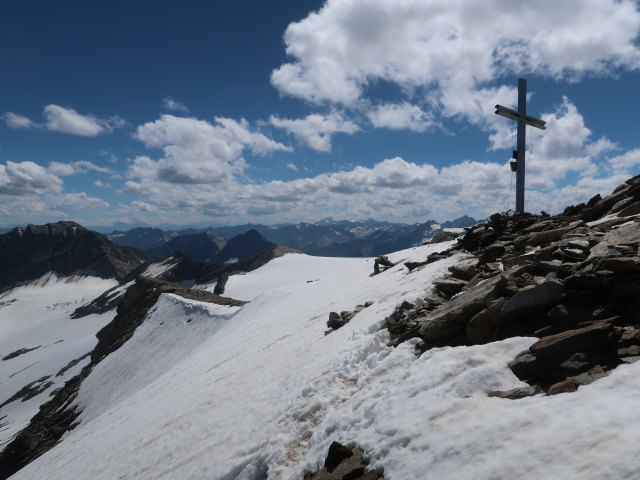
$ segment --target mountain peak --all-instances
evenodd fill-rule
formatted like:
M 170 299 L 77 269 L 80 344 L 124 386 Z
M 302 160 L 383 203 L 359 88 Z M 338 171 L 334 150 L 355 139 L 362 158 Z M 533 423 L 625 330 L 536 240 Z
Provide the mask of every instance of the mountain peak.
M 25 227 L 17 227 L 5 234 L 0 234 L 0 288 L 18 282 L 34 280 L 49 272 L 54 272 L 59 275 L 67 276 L 79 273 L 94 275 L 107 278 L 121 278 L 147 260 L 144 253 L 133 248 L 114 245 L 103 235 L 85 228 L 76 222 L 67 221 L 40 225 L 29 224 Z

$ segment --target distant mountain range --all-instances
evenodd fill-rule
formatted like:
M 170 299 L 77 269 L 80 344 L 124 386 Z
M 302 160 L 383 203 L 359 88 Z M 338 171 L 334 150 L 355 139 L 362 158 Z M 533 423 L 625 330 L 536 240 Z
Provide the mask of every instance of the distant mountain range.
M 203 229 L 167 230 L 140 227 L 125 231 L 116 230 L 107 235 L 113 242 L 123 246 L 132 246 L 144 250 L 154 259 L 159 259 L 175 253 L 182 253 L 202 262 L 221 263 L 234 259 L 242 261 L 262 249 L 274 244 L 283 245 L 317 256 L 334 256 L 353 257 L 376 256 L 422 244 L 431 237 L 444 229 L 453 229 L 471 226 L 479 222 L 467 215 L 457 219 L 439 224 L 432 220 L 418 224 L 404 224 L 378 221 L 371 219 L 360 221 L 334 220 L 329 217 L 315 223 L 287 224 L 272 226 L 257 224 L 247 224 L 235 226 L 211 227 Z M 248 233 L 249 237 L 238 237 Z

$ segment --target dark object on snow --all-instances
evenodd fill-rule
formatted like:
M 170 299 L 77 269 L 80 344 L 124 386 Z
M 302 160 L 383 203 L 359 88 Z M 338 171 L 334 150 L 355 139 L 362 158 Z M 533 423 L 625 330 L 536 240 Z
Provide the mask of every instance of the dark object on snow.
M 381 255 L 375 259 L 374 266 L 374 276 L 394 266 L 396 264 L 389 260 L 387 256 Z
M 305 475 L 303 480 L 383 480 L 383 477 L 374 470 L 366 471 L 367 463 L 363 456 L 363 452 L 356 448 L 350 448 L 334 441 L 330 446 L 323 468 L 316 472 Z

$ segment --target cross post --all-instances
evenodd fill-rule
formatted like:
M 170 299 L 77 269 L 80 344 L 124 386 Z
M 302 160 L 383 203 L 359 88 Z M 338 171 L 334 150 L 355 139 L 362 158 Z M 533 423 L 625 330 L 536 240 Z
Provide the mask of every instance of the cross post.
M 524 213 L 525 173 L 526 126 L 527 124 L 543 130 L 546 129 L 546 122 L 540 119 L 526 115 L 526 79 L 520 78 L 518 81 L 518 111 L 500 105 L 496 105 L 496 114 L 503 116 L 512 120 L 517 121 L 517 151 L 514 152 L 516 177 L 516 212 Z

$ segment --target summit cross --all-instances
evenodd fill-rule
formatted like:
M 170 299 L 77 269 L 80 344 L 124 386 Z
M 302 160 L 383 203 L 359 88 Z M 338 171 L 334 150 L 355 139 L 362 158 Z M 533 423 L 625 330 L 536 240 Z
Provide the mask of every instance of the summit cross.
M 517 150 L 513 152 L 513 158 L 516 160 L 514 169 L 512 162 L 512 170 L 516 171 L 516 212 L 524 213 L 525 170 L 526 127 L 527 124 L 542 130 L 546 129 L 546 122 L 538 118 L 530 116 L 526 114 L 526 79 L 522 78 L 518 80 L 518 111 L 497 104 L 495 114 L 508 118 L 517 122 Z

